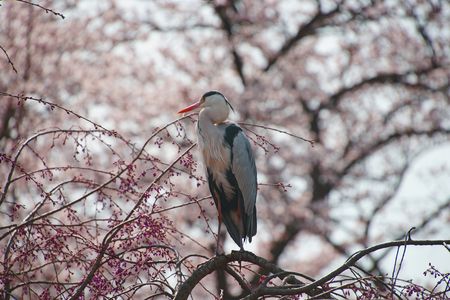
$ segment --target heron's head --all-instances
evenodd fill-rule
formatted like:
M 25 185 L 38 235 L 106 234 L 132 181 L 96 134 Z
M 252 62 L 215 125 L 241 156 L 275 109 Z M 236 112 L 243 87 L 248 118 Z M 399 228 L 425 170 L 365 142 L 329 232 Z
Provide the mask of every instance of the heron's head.
M 178 113 L 184 113 L 192 111 L 200 111 L 204 110 L 208 115 L 214 123 L 219 123 L 225 121 L 228 116 L 230 109 L 234 111 L 233 107 L 231 105 L 224 95 L 217 91 L 210 91 L 202 95 L 199 101 L 179 111 Z

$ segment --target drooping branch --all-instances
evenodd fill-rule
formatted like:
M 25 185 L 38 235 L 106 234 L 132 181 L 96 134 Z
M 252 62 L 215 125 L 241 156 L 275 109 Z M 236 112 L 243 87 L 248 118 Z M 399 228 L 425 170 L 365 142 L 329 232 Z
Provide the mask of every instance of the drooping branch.
M 140 149 L 135 154 L 130 163 L 121 168 L 117 173 L 111 174 L 110 178 L 103 183 L 97 184 L 83 195 L 76 199 L 61 206 L 40 215 L 35 216 L 47 199 L 51 193 L 43 191 L 43 194 L 47 195 L 33 210 L 24 220 L 3 234 L 0 240 L 10 235 L 3 258 L 5 269 L 5 274 L 9 274 L 10 266 L 8 262 L 10 251 L 19 229 L 24 227 L 38 220 L 43 219 L 62 210 L 68 209 L 72 206 L 82 201 L 88 197 L 104 189 L 118 178 L 144 154 L 145 148 L 151 140 L 168 127 L 189 116 L 185 116 L 167 124 L 161 128 L 157 128 Z M 31 142 L 41 136 L 53 133 L 68 132 L 104 132 L 114 136 L 120 138 L 120 135 L 106 129 L 80 116 L 72 111 L 43 100 L 29 97 L 11 95 L 6 93 L 0 92 L 0 96 L 7 96 L 18 99 L 20 101 L 33 100 L 45 105 L 49 105 L 51 109 L 58 108 L 62 109 L 69 114 L 74 115 L 93 124 L 96 129 L 83 130 L 67 130 L 57 129 L 40 132 L 30 137 L 18 147 L 15 155 L 11 160 L 11 168 L 5 182 L 0 203 L 5 199 L 10 185 L 13 181 L 12 176 L 18 167 L 18 161 L 23 149 Z M 96 261 L 92 266 L 89 273 L 84 279 L 75 292 L 75 298 L 80 294 L 90 281 L 93 275 L 103 263 L 102 259 L 108 247 L 109 242 L 115 234 L 127 221 L 144 200 L 149 191 L 150 187 L 152 187 L 166 174 L 172 169 L 173 165 L 179 161 L 183 156 L 195 146 L 193 143 L 190 147 L 175 160 L 160 174 L 154 180 L 137 201 L 134 208 L 128 214 L 124 221 L 112 229 L 110 234 L 105 237 L 106 242 L 101 249 Z M 5 290 L 4 295 L 6 300 L 10 292 L 10 282 L 5 280 Z M 97 129 L 99 127 L 103 129 Z
M 17 2 L 21 2 L 25 4 L 37 7 L 43 10 L 47 13 L 51 13 L 56 16 L 60 17 L 63 19 L 65 19 L 65 16 L 62 14 L 54 10 L 43 6 L 33 2 L 24 0 L 16 0 Z
M 258 124 L 253 124 L 244 122 L 240 122 L 237 124 L 244 126 L 254 127 L 261 128 L 268 130 L 273 131 L 280 133 L 285 134 L 292 137 L 308 143 L 312 146 L 314 146 L 314 142 L 316 141 L 310 139 L 304 138 L 302 137 L 287 131 L 283 130 L 268 126 L 266 126 Z
M 0 48 L 4 53 L 6 57 L 8 62 L 15 73 L 17 74 L 18 72 L 14 65 L 14 64 L 8 54 L 6 50 L 0 45 Z
M 146 198 L 146 196 L 153 186 L 159 182 L 163 176 L 167 174 L 177 162 L 185 156 L 196 144 L 193 144 L 189 147 L 181 154 L 160 174 L 156 177 L 137 201 L 133 208 L 130 211 L 123 220 L 122 222 L 112 228 L 104 237 L 101 245 L 101 249 L 98 254 L 89 272 L 85 277 L 82 282 L 71 296 L 69 299 L 72 300 L 78 299 L 83 292 L 87 285 L 90 283 L 98 269 L 103 263 L 103 258 L 105 254 L 109 247 L 109 245 L 114 237 L 123 226 L 135 220 L 131 219 L 133 214 L 139 207 Z M 144 144 L 143 148 L 146 146 Z
M 56 109 L 63 111 L 68 115 L 72 115 L 79 119 L 84 121 L 92 125 L 96 129 L 100 128 L 115 136 L 119 136 L 117 132 L 113 130 L 110 130 L 98 123 L 96 123 L 82 115 L 57 103 L 46 100 L 43 98 L 39 98 L 31 96 L 27 96 L 23 94 L 13 94 L 2 91 L 0 91 L 0 97 L 3 97 L 17 100 L 19 106 L 26 102 L 35 102 L 43 105 L 47 107 L 52 111 Z

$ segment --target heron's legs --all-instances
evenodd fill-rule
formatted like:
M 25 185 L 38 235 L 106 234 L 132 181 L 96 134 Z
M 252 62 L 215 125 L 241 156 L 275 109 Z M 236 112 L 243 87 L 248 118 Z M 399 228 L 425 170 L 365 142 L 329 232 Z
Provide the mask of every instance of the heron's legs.
M 222 218 L 221 213 L 219 210 L 218 217 L 218 227 L 217 238 L 217 242 L 215 254 L 217 255 L 221 255 L 224 254 L 223 246 L 221 242 L 221 232 Z

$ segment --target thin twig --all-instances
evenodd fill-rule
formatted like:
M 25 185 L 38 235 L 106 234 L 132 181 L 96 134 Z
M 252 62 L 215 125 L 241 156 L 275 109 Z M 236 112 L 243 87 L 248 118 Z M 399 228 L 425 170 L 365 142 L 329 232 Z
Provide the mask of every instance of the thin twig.
M 20 2 L 37 7 L 43 10 L 47 13 L 51 13 L 62 18 L 63 19 L 65 19 L 65 16 L 62 14 L 53 10 L 40 5 L 36 3 L 30 2 L 32 1 L 21 0 L 17 0 L 15 1 Z
M 11 66 L 13 70 L 17 75 L 18 73 L 18 72 L 9 56 L 6 50 L 0 45 L 0 48 L 4 53 L 8 61 L 8 62 Z
M 247 123 L 243 122 L 239 122 L 238 124 L 244 126 L 249 126 L 261 128 L 268 130 L 274 131 L 285 134 L 300 140 L 307 142 L 313 147 L 315 142 L 314 140 L 307 139 L 291 133 L 286 131 L 271 127 L 263 125 Z

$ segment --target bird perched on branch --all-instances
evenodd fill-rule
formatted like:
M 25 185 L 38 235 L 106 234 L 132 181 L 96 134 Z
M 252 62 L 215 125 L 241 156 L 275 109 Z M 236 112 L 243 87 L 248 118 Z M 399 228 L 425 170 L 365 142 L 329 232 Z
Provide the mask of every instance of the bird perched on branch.
M 205 167 L 211 193 L 218 211 L 218 233 L 216 253 L 221 253 L 220 232 L 222 220 L 234 242 L 243 250 L 243 243 L 247 238 L 250 243 L 257 230 L 256 208 L 257 182 L 257 173 L 253 153 L 248 139 L 242 130 L 237 124 L 227 121 L 230 109 L 235 111 L 224 95 L 216 91 L 211 91 L 204 94 L 199 101 L 179 111 L 180 114 L 192 111 L 199 111 L 197 127 L 198 143 Z

